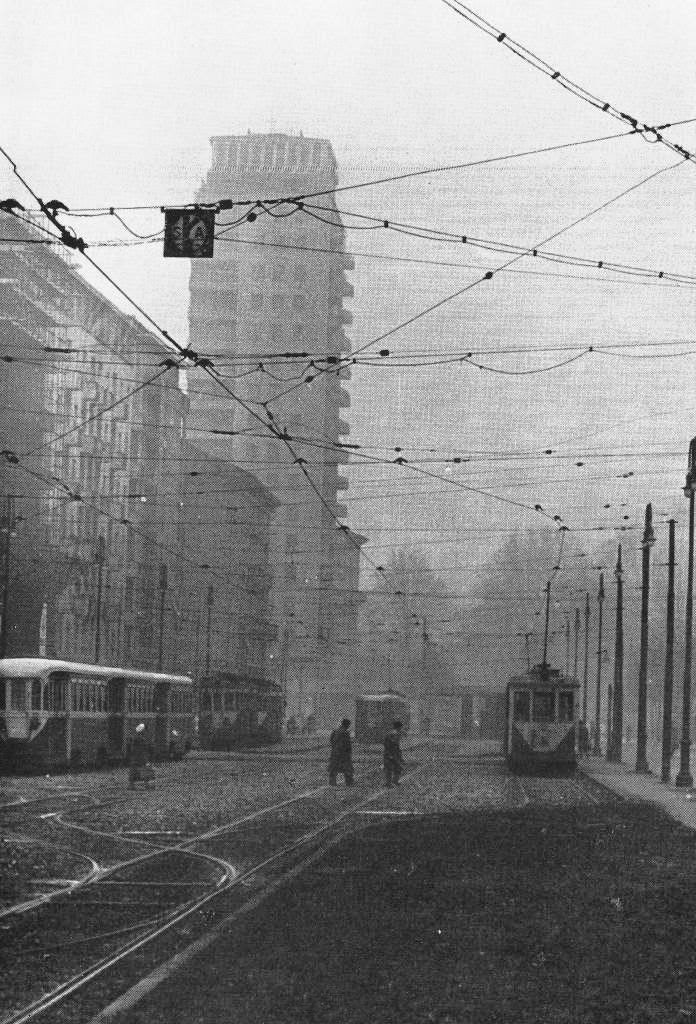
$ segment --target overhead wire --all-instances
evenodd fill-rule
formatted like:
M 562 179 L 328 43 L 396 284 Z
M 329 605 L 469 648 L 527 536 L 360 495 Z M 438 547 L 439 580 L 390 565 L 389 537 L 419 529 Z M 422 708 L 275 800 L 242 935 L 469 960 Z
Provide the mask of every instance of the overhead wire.
M 478 278 L 417 312 L 376 337 L 352 350 L 351 358 L 380 343 L 438 309 L 460 297 L 483 283 L 491 280 L 497 273 L 538 250 L 551 241 L 608 208 L 608 207 L 661 175 L 681 165 L 685 161 L 681 160 L 677 163 L 668 165 L 651 173 L 574 220 L 516 255 L 497 268 L 487 271 L 482 277 Z M 297 384 L 292 387 L 280 392 L 263 404 L 266 406 L 279 400 L 303 385 Z M 317 374 L 338 372 L 334 369 L 320 369 Z M 342 365 L 349 365 L 349 360 Z
M 696 162 L 696 158 L 692 152 L 668 139 L 661 133 L 672 125 L 651 125 L 620 109 L 611 103 L 603 100 L 559 71 L 546 61 L 493 25 L 460 0 L 442 0 L 448 7 L 475 27 L 504 46 L 518 57 L 579 99 L 617 120 L 629 124 L 645 136 L 647 141 L 661 144 L 690 162 Z

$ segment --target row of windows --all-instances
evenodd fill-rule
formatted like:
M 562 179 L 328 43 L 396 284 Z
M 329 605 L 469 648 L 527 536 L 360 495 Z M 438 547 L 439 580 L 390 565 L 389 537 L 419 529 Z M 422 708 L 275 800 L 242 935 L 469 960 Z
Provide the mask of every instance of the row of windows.
M 574 715 L 574 695 L 572 691 L 537 690 L 532 693 L 524 689 L 514 693 L 513 704 L 513 718 L 515 722 L 528 722 L 532 720 L 536 722 L 572 722 Z
M 154 711 L 154 687 L 150 686 L 130 686 L 128 690 L 127 699 L 127 710 L 130 714 L 134 712 L 145 713 Z
M 32 711 L 66 711 L 67 680 L 59 678 L 46 682 L 40 679 L 10 678 L 0 681 L 0 709 L 4 708 L 6 703 L 10 710 L 27 711 L 27 703 Z M 74 713 L 103 713 L 113 710 L 110 705 L 108 685 L 104 682 L 72 680 L 70 706 Z M 128 713 L 146 713 L 158 710 L 155 706 L 155 686 L 138 686 L 130 685 L 128 689 L 126 705 Z M 193 693 L 189 690 L 173 688 L 170 697 L 170 709 L 172 714 L 190 714 L 193 710 Z
M 193 694 L 190 690 L 176 689 L 172 689 L 170 696 L 170 710 L 172 714 L 190 714 L 193 710 Z

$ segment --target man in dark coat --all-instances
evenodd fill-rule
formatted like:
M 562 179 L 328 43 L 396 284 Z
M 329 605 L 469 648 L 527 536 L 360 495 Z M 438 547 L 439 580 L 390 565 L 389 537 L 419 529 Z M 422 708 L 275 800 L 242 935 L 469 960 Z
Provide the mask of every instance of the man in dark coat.
M 343 719 L 340 726 L 331 733 L 330 738 L 331 750 L 328 769 L 330 785 L 335 786 L 337 782 L 337 774 L 344 774 L 346 787 L 353 785 L 353 776 L 354 772 L 352 758 L 352 744 L 350 734 L 350 719 Z
M 401 721 L 394 721 L 392 729 L 384 736 L 384 769 L 386 786 L 390 787 L 394 784 L 398 785 L 403 768 L 403 760 L 400 746 L 402 725 Z
M 152 771 L 149 766 L 149 757 L 150 753 L 147 741 L 145 723 L 139 723 L 136 727 L 130 753 L 129 785 L 132 789 L 137 781 L 150 782 Z

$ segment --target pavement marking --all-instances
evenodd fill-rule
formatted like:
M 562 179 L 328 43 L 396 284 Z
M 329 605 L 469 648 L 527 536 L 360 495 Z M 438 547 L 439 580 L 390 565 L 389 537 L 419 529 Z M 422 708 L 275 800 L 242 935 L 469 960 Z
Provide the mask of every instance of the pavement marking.
M 356 812 L 356 814 L 361 815 L 385 816 L 389 815 L 396 816 L 425 816 L 424 812 L 403 810 L 361 810 Z

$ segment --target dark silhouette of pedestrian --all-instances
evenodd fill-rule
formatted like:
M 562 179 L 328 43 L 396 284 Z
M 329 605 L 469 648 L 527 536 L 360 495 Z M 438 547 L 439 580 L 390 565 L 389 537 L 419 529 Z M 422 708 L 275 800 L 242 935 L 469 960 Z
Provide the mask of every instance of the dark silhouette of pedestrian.
M 398 785 L 403 769 L 403 760 L 400 743 L 401 739 L 402 723 L 396 719 L 391 730 L 385 735 L 383 743 L 384 747 L 384 770 L 386 787 L 390 787 L 394 784 Z
M 350 719 L 342 719 L 341 725 L 331 733 L 330 738 L 331 750 L 328 769 L 330 786 L 335 786 L 337 782 L 337 777 L 339 773 L 344 775 L 346 786 L 352 786 L 354 773 L 352 757 L 352 743 L 350 733 Z
M 132 789 L 137 781 L 151 782 L 154 778 L 154 774 L 149 764 L 150 758 L 150 750 L 146 735 L 146 727 L 144 723 L 140 723 L 136 727 L 130 753 L 129 784 Z

